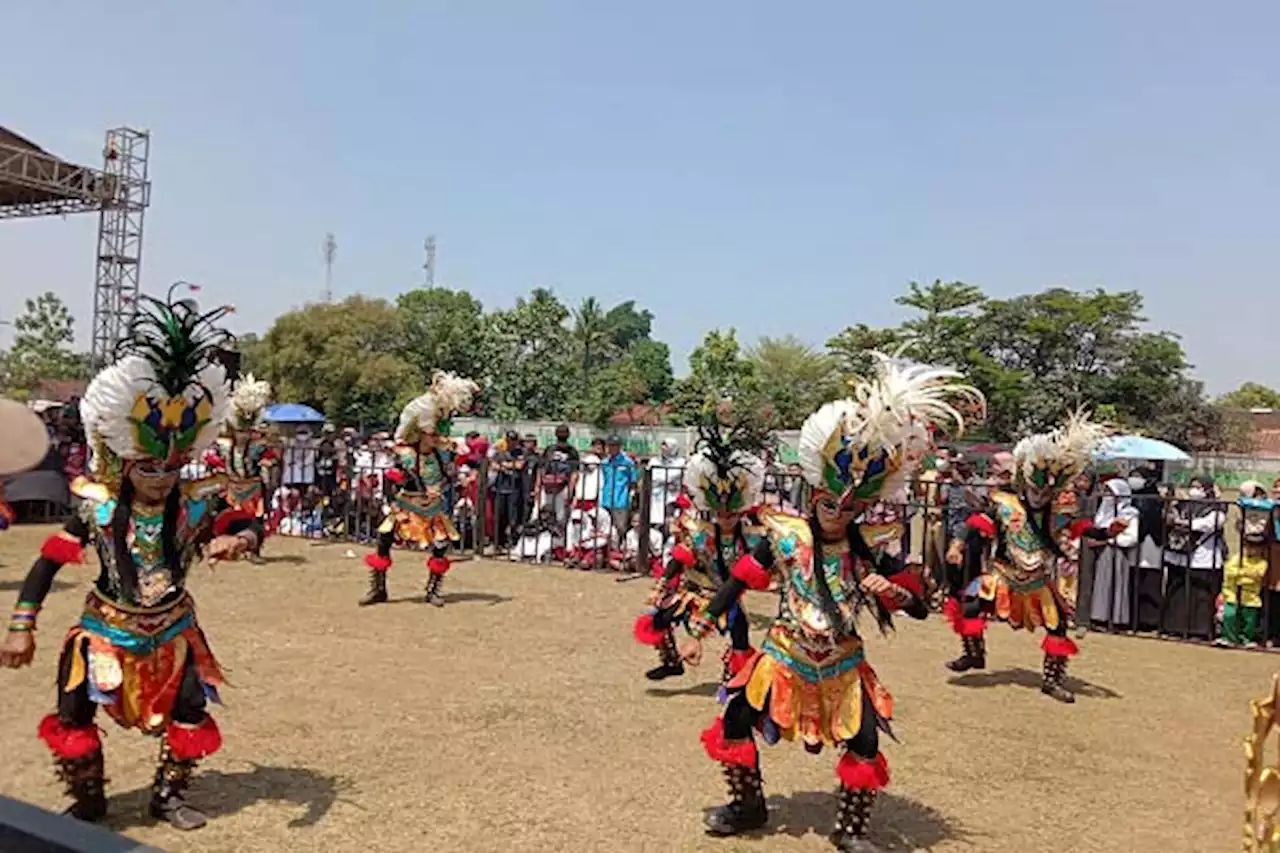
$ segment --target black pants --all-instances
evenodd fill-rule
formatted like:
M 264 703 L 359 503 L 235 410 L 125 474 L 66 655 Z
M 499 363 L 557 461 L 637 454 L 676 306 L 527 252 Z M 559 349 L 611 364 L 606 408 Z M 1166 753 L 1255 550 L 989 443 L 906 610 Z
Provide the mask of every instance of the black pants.
M 495 544 L 498 549 L 509 549 L 514 542 L 516 529 L 521 523 L 521 495 L 517 492 L 504 493 L 497 492 L 494 499 L 494 534 Z
M 750 739 L 764 712 L 755 710 L 746 699 L 745 690 L 738 690 L 729 698 L 724 714 L 724 737 L 728 740 Z M 860 728 L 856 735 L 845 742 L 845 748 L 859 759 L 870 761 L 875 759 L 879 752 L 879 738 L 878 715 L 865 688 L 862 695 L 862 712 Z
M 98 705 L 90 699 L 88 691 L 88 679 L 92 677 L 87 665 L 86 641 L 81 640 L 65 648 L 60 660 L 57 683 L 58 693 L 57 703 L 59 720 L 63 725 L 73 728 L 84 728 L 93 724 Z M 187 725 L 197 725 L 206 718 L 206 698 L 197 674 L 192 655 L 189 650 L 183 668 L 181 682 L 172 712 L 172 720 Z M 86 674 L 84 680 L 75 690 L 68 692 L 64 691 L 75 656 L 80 656 Z
M 395 538 L 395 531 L 389 531 L 378 535 L 376 552 L 378 556 L 386 558 L 390 557 Z M 447 555 L 447 547 L 437 545 L 433 545 L 431 549 L 433 557 L 443 557 Z

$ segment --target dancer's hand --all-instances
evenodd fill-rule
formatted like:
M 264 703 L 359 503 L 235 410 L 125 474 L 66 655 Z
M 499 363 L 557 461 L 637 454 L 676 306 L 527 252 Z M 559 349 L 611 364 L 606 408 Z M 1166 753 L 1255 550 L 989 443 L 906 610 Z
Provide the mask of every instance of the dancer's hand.
M 701 641 L 695 638 L 691 638 L 683 643 L 680 647 L 679 651 L 681 659 L 696 667 L 700 664 L 702 656 L 702 645 Z
M 220 560 L 235 560 L 242 556 L 248 548 L 248 543 L 245 538 L 237 535 L 226 535 L 217 537 L 210 542 L 205 551 L 205 557 L 212 568 Z
M 946 563 L 953 565 L 959 565 L 963 563 L 964 550 L 962 540 L 956 539 L 949 545 L 946 555 Z
M 9 631 L 0 647 L 0 666 L 16 669 L 30 664 L 34 657 L 35 649 L 34 633 L 30 631 Z
M 893 593 L 896 589 L 896 585 L 881 575 L 877 574 L 868 574 L 861 581 L 861 587 L 864 592 L 870 595 L 881 595 Z

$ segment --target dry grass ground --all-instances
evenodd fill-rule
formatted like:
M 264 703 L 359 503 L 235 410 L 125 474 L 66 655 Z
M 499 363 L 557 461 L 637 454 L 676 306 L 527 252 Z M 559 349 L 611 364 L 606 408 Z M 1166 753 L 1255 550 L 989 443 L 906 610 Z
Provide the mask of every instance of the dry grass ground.
M 219 715 L 227 747 L 204 765 L 191 797 L 214 817 L 207 829 L 183 836 L 142 817 L 155 744 L 106 722 L 113 827 L 169 851 L 534 851 L 822 851 L 833 814 L 833 754 L 812 757 L 785 743 L 763 752 L 774 819 L 769 835 L 726 841 L 703 836 L 703 809 L 722 802 L 721 778 L 701 752 L 697 735 L 715 713 L 711 662 L 692 676 L 654 688 L 639 677 L 653 655 L 632 642 L 629 629 L 647 587 L 591 574 L 478 562 L 459 564 L 446 581 L 447 608 L 421 604 L 422 561 L 404 556 L 390 577 L 394 604 L 362 611 L 353 605 L 364 585 L 360 562 L 343 558 L 344 548 L 275 540 L 271 565 L 197 569 L 193 582 L 206 629 L 232 680 Z M 953 638 L 939 621 L 902 624 L 895 639 L 872 641 L 872 659 L 897 698 L 900 744 L 887 744 L 895 782 L 877 808 L 875 837 L 890 850 L 1139 853 L 1204 853 L 1238 847 L 1242 753 L 1249 697 L 1266 692 L 1276 658 L 1150 641 L 1090 636 L 1078 667 L 1080 702 L 1068 708 L 1040 696 L 1037 643 L 1001 628 L 991 636 L 993 671 L 950 683 L 940 663 L 954 652 Z M 51 705 L 57 639 L 75 616 L 91 567 L 67 567 L 46 606 L 36 664 L 23 672 L 0 672 L 0 792 L 51 808 L 62 804 L 35 724 Z M 11 598 L 45 530 L 25 527 L 0 536 L 0 594 Z

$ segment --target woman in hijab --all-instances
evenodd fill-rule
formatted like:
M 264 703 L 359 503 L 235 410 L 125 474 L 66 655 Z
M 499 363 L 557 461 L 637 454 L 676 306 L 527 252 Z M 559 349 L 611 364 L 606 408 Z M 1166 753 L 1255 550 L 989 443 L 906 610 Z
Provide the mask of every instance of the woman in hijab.
M 1223 533 L 1226 517 L 1225 507 L 1218 501 L 1214 482 L 1211 477 L 1202 475 L 1190 479 L 1186 500 L 1172 503 L 1167 520 L 1167 538 L 1164 558 L 1167 574 L 1167 584 L 1161 622 L 1162 633 L 1210 640 L 1213 634 L 1216 599 L 1221 586 L 1227 548 Z
M 1132 619 L 1131 591 L 1133 579 L 1132 570 L 1137 561 L 1137 547 L 1139 543 L 1140 512 L 1132 503 L 1132 488 L 1125 479 L 1111 479 L 1104 484 L 1101 501 L 1095 514 L 1093 524 L 1095 530 L 1107 532 L 1108 539 L 1094 540 L 1096 551 L 1090 617 L 1094 623 L 1110 627 L 1129 627 Z
M 1130 471 L 1127 481 L 1133 492 L 1133 503 L 1139 512 L 1139 539 L 1136 613 L 1137 629 L 1151 631 L 1159 629 L 1164 599 L 1164 564 L 1162 553 L 1166 539 L 1165 522 L 1165 502 L 1159 491 L 1160 483 L 1156 471 L 1147 465 Z

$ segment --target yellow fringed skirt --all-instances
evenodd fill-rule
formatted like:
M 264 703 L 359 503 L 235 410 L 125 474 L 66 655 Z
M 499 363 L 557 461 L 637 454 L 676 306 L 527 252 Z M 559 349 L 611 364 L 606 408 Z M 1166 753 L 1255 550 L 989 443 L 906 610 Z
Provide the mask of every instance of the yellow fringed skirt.
M 984 609 L 989 609 L 995 616 L 1015 629 L 1034 630 L 1041 627 L 1051 631 L 1057 630 L 1062 623 L 1062 607 L 1059 602 L 1052 583 L 1042 575 L 1024 580 L 1018 580 L 1003 572 L 1000 562 L 993 562 L 991 571 L 982 575 L 976 580 L 978 597 L 983 603 Z
M 460 536 L 439 497 L 422 493 L 402 493 L 393 500 L 390 512 L 380 529 L 380 533 L 394 531 L 398 539 L 407 544 L 431 546 L 459 541 Z
M 87 681 L 89 694 L 119 725 L 152 733 L 162 731 L 169 722 L 189 658 L 206 693 L 217 702 L 217 688 L 223 684 L 223 675 L 195 618 L 194 603 L 188 594 L 168 606 L 157 608 L 133 608 L 112 601 L 91 590 L 80 622 L 67 633 L 63 654 L 71 654 L 70 669 L 61 690 L 71 693 Z
M 892 719 L 893 700 L 865 659 L 861 640 L 852 637 L 841 640 L 833 649 L 821 650 L 808 645 L 785 626 L 775 625 L 769 632 L 760 650 L 727 686 L 730 691 L 743 689 L 746 701 L 756 710 L 766 713 L 783 738 L 790 740 L 798 738 L 808 744 L 836 745 L 854 738 L 863 726 L 864 693 L 879 718 L 881 729 Z

